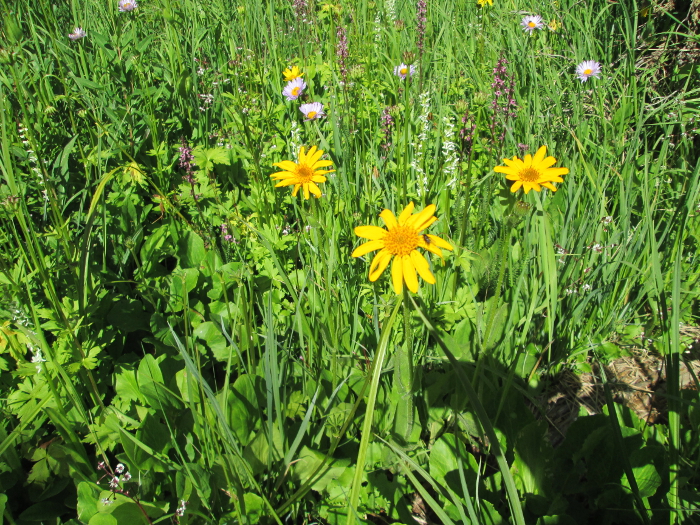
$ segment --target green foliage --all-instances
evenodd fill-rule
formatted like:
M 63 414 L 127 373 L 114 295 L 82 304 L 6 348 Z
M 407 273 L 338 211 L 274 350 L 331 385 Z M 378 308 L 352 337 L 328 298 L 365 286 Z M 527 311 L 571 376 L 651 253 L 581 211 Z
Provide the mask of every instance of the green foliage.
M 565 0 L 537 7 L 546 25 L 530 34 L 520 28 L 521 14 L 534 8 L 521 2 L 429 1 L 422 49 L 418 45 L 416 6 L 413 2 L 244 2 L 148 0 L 131 12 L 119 12 L 117 1 L 4 1 L 0 50 L 0 523 L 118 524 L 328 523 L 441 521 L 445 523 L 690 523 L 697 508 L 699 429 L 696 370 L 700 236 L 697 65 L 687 58 L 698 40 L 686 5 L 663 8 Z M 387 270 L 375 283 L 367 280 L 369 257 L 351 258 L 359 225 L 378 225 L 381 209 L 399 210 L 436 204 L 439 221 L 428 230 L 453 245 L 453 253 L 429 259 L 436 285 L 423 284 L 401 313 Z M 661 415 L 654 426 L 611 398 L 615 383 L 605 365 L 653 352 L 665 359 L 665 389 L 655 392 Z M 558 373 L 595 374 L 608 398 L 593 414 L 583 410 L 559 441 L 542 405 Z M 544 145 L 569 172 L 556 189 L 513 194 L 495 166 Z M 318 146 L 333 165 L 320 198 L 307 201 L 268 179 L 280 161 L 297 160 L 300 147 Z M 285 100 L 282 70 L 299 65 L 307 86 L 299 100 Z M 602 75 L 580 83 L 573 72 L 579 62 L 594 59 L 602 64 Z M 325 118 L 306 121 L 298 107 L 307 102 L 323 102 Z M 401 81 L 392 71 L 400 62 L 416 65 L 415 75 Z M 500 59 L 508 59 L 500 92 L 492 70 Z M 86 29 L 87 37 L 73 41 L 66 36 L 75 26 Z

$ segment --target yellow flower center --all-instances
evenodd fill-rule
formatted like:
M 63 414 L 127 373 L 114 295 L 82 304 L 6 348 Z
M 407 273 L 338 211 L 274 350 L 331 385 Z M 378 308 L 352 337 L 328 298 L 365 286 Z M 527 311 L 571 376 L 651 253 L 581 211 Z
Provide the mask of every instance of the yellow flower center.
M 309 119 L 313 119 L 317 114 L 317 112 L 313 111 L 309 111 L 311 112 L 308 112 L 307 116 Z
M 419 236 L 415 229 L 411 227 L 400 225 L 396 225 L 395 227 L 391 228 L 383 239 L 385 248 L 394 256 L 400 256 L 407 255 L 417 247 L 419 242 Z
M 540 174 L 539 170 L 532 168 L 526 168 L 521 171 L 518 175 L 522 181 L 527 182 L 535 182 L 540 178 Z
M 592 73 L 592 69 L 588 68 L 589 69 L 585 69 L 583 73 L 585 75 L 591 75 Z
M 527 23 L 530 28 L 534 28 L 536 27 L 536 23 L 532 21 L 531 21 Z
M 298 179 L 298 183 L 304 184 L 310 182 L 313 176 L 314 170 L 309 166 L 305 164 L 298 164 L 295 173 Z
M 402 75 L 406 75 L 408 72 L 408 68 L 406 67 L 400 69 L 400 74 Z
M 291 92 L 293 96 L 298 96 L 300 89 L 299 87 L 294 87 Z

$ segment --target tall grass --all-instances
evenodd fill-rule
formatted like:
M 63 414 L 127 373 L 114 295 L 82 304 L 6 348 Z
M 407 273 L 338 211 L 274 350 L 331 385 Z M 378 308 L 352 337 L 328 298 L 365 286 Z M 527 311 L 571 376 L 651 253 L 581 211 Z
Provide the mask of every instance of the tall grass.
M 411 522 L 414 516 L 449 523 L 538 522 L 546 519 L 692 522 L 697 484 L 697 400 L 680 381 L 683 347 L 691 342 L 679 326 L 697 326 L 700 168 L 697 163 L 699 92 L 692 66 L 664 76 L 641 46 L 691 32 L 679 14 L 632 5 L 563 0 L 543 6 L 496 0 L 492 6 L 464 0 L 428 1 L 425 49 L 419 52 L 415 3 L 395 0 L 347 2 L 247 2 L 143 0 L 133 12 L 119 12 L 117 2 L 2 0 L 1 80 L 0 300 L 0 495 L 0 510 L 7 522 L 106 523 L 296 523 Z M 558 371 L 585 373 L 624 353 L 657 352 L 666 360 L 668 426 L 641 423 L 609 396 L 600 416 L 580 417 L 577 429 L 555 452 L 545 442 L 546 426 L 531 412 Z M 408 203 L 437 205 L 438 222 L 429 230 L 454 245 L 453 253 L 430 261 L 436 284 L 421 283 L 416 299 L 396 296 L 388 270 L 374 283 L 367 280 L 369 257 L 352 258 L 355 226 L 381 224 L 377 216 L 385 207 L 398 214 Z M 272 184 L 273 163 L 296 159 L 301 147 L 319 146 L 336 170 L 321 187 L 324 196 L 308 201 Z M 542 145 L 569 171 L 555 191 L 511 193 L 503 175 L 492 170 L 507 158 L 532 154 Z M 308 85 L 302 100 L 323 102 L 326 118 L 304 122 L 299 103 L 283 98 L 283 69 L 298 64 Z M 505 65 L 516 105 L 505 111 L 493 83 L 496 64 Z M 583 59 L 601 62 L 603 75 L 580 83 L 573 70 Z M 545 26 L 530 35 L 519 26 L 523 13 L 541 14 Z M 109 488 L 118 462 L 129 468 L 132 478 Z M 416 74 L 402 81 L 393 71 L 401 63 L 415 63 Z M 190 151 L 197 169 L 188 175 L 180 159 Z M 338 35 L 345 32 L 348 55 L 340 64 Z M 612 461 L 606 477 L 596 469 L 596 457 Z M 76 26 L 88 32 L 80 41 L 67 38 Z M 94 465 L 104 460 L 109 480 Z

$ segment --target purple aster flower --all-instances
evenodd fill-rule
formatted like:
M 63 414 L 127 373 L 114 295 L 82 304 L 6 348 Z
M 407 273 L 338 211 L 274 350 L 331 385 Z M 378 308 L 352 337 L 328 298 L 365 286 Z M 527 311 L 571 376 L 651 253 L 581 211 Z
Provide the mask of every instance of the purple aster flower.
M 130 12 L 136 9 L 138 6 L 137 2 L 134 0 L 119 0 L 118 9 L 121 12 Z
M 305 115 L 305 121 L 317 119 L 325 116 L 323 109 L 323 104 L 319 102 L 312 102 L 314 103 L 303 104 L 299 107 L 300 111 Z
M 414 65 L 409 66 L 402 63 L 394 68 L 394 74 L 402 80 L 406 79 L 407 75 L 412 77 L 415 73 L 416 69 Z
M 303 91 L 307 86 L 302 78 L 298 77 L 288 82 L 283 90 L 282 94 L 287 97 L 288 100 L 296 100 L 302 95 Z
M 522 18 L 521 25 L 526 32 L 532 34 L 535 29 L 541 30 L 544 26 L 541 16 L 537 15 L 529 15 Z
M 76 27 L 73 32 L 68 35 L 69 39 L 73 41 L 75 41 L 85 37 L 86 33 L 82 28 Z
M 590 61 L 585 61 L 577 65 L 576 69 L 576 73 L 581 82 L 585 82 L 591 77 L 599 78 L 601 71 L 601 64 L 595 61 L 589 60 Z

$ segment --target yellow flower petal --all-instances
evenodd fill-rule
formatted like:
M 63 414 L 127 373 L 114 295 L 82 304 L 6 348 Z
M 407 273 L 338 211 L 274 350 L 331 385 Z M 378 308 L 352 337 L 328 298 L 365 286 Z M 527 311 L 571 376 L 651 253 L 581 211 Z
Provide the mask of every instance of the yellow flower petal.
M 545 147 L 544 145 L 539 148 L 534 157 L 532 161 L 532 165 L 536 165 L 542 162 L 546 155 L 546 145 Z
M 312 153 L 311 149 L 307 155 L 307 161 L 309 165 L 316 166 L 316 163 L 320 161 L 320 159 L 324 153 L 324 151 L 322 150 L 316 150 Z M 321 161 L 324 162 L 329 162 L 327 161 Z
M 410 256 L 414 266 L 421 278 L 430 284 L 435 284 L 436 282 L 435 278 L 431 272 L 429 266 L 429 264 L 423 255 L 415 250 L 411 252 Z
M 496 166 L 495 168 L 494 166 L 494 171 L 498 173 L 502 173 L 507 174 L 516 175 L 522 170 L 510 167 Z
M 357 236 L 371 240 L 378 240 L 383 238 L 387 234 L 387 230 L 377 226 L 367 225 L 369 226 L 359 226 L 354 229 L 354 232 Z
M 309 182 L 306 186 L 308 186 L 309 191 L 318 198 L 322 197 L 322 193 L 318 186 L 313 182 Z
M 274 186 L 277 187 L 282 187 L 289 186 L 297 183 L 295 179 L 287 179 L 279 182 Z
M 430 244 L 433 244 L 441 248 L 451 251 L 454 249 L 452 245 L 438 236 L 427 234 L 427 237 L 431 240 Z
M 545 170 L 545 174 L 549 176 L 556 176 L 565 175 L 569 173 L 569 169 L 564 167 L 560 167 L 562 168 L 549 168 Z
M 360 257 L 369 253 L 373 251 L 382 249 L 384 246 L 384 242 L 381 240 L 373 240 L 363 244 L 359 246 L 352 252 L 351 257 Z
M 418 289 L 418 282 L 415 268 L 410 255 L 404 255 L 401 259 L 402 268 L 403 272 L 403 277 L 408 289 L 414 293 L 417 293 Z
M 286 171 L 291 172 L 295 172 L 297 168 L 297 164 L 291 161 L 285 160 L 286 161 L 276 162 L 278 163 L 273 163 L 273 166 L 276 166 Z
M 372 282 L 376 281 L 388 265 L 392 258 L 392 254 L 386 249 L 382 249 L 381 251 L 376 254 L 371 264 L 369 274 L 369 280 Z
M 421 225 L 430 218 L 433 214 L 436 208 L 435 204 L 431 204 L 419 212 L 410 217 L 405 223 L 408 226 L 414 227 L 418 230 L 422 229 Z
M 397 294 L 401 294 L 403 286 L 403 265 L 400 257 L 394 257 L 394 260 L 392 264 L 392 280 L 394 289 Z
M 391 210 L 385 209 L 379 215 L 382 219 L 388 229 L 394 228 L 398 224 L 396 218 Z
M 414 207 L 414 203 L 410 202 L 404 209 L 401 213 L 398 219 L 398 223 L 402 225 L 405 224 L 406 220 L 410 217 L 413 211 Z
M 431 225 L 438 220 L 437 217 L 433 216 L 434 217 L 431 217 L 418 227 L 415 229 L 419 232 L 427 228 Z

